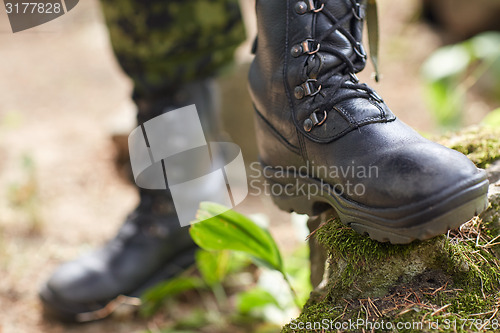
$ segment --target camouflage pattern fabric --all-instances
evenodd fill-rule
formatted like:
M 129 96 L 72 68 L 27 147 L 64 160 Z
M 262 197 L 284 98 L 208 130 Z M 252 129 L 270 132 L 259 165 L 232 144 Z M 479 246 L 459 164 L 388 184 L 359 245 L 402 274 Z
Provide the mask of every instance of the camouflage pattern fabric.
M 245 38 L 244 28 L 237 0 L 101 0 L 103 11 L 109 30 L 113 49 L 118 60 L 123 69 L 134 81 L 134 98 L 153 98 L 160 97 L 186 83 L 216 75 L 221 69 L 232 62 L 235 49 Z

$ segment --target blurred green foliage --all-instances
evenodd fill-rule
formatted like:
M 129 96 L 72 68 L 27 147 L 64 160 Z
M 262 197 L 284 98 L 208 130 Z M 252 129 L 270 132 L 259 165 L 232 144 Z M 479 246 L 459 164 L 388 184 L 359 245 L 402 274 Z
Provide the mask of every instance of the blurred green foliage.
M 39 234 L 43 226 L 43 220 L 41 210 L 41 205 L 40 192 L 37 177 L 37 170 L 35 161 L 31 154 L 23 154 L 21 162 L 21 179 L 15 182 L 9 184 L 7 195 L 7 200 L 12 207 L 16 209 L 16 211 L 19 215 L 20 222 L 27 224 L 29 232 L 33 234 Z
M 142 302 L 143 304 L 141 310 L 142 315 L 147 316 L 153 315 L 163 304 L 165 300 L 184 292 L 203 287 L 203 283 L 201 279 L 197 277 L 187 276 L 182 275 L 173 279 L 163 282 L 147 291 L 142 297 Z
M 500 128 L 500 108 L 498 108 L 492 111 L 483 119 L 482 124 L 486 126 Z
M 426 99 L 433 114 L 439 126 L 446 129 L 456 129 L 462 125 L 464 108 L 468 91 L 479 83 L 481 95 L 484 99 L 500 102 L 500 32 L 486 32 L 460 43 L 440 48 L 431 55 L 424 64 L 421 71 L 424 82 Z
M 265 290 L 261 288 L 254 288 L 247 291 L 240 293 L 237 298 L 237 306 L 240 313 L 245 314 L 249 314 L 256 309 L 269 305 L 274 305 L 280 307 L 279 303 L 272 294 Z

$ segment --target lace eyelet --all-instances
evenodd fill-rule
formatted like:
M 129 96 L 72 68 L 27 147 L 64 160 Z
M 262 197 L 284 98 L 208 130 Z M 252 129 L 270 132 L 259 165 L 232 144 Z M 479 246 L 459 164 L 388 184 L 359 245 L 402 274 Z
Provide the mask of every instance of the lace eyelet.
M 320 93 L 321 89 L 322 89 L 322 85 L 319 85 L 317 88 L 313 83 L 318 81 L 315 79 L 308 79 L 308 80 L 294 89 L 294 95 L 296 99 L 302 99 L 306 96 L 310 96 L 312 97 Z
M 318 114 L 322 112 L 318 109 L 316 109 L 306 120 L 305 119 L 303 124 L 305 132 L 309 132 L 316 126 L 320 126 L 325 123 L 326 120 L 328 115 L 327 110 L 323 111 L 321 120 L 318 118 Z
M 290 52 L 291 55 L 296 58 L 304 54 L 312 55 L 316 53 L 320 50 L 321 44 L 316 41 L 313 39 L 307 39 L 302 42 L 302 43 L 294 45 L 291 49 Z
M 355 53 L 361 58 L 365 60 L 366 58 L 367 60 L 367 54 L 363 46 L 360 42 L 357 42 L 355 47 L 354 48 Z
M 304 87 L 308 87 L 305 90 L 306 96 L 311 96 L 311 97 L 315 96 L 320 93 L 321 89 L 322 89 L 322 85 L 319 85 L 317 88 L 313 83 L 318 81 L 315 79 L 308 79 L 303 85 Z M 311 88 L 315 88 L 316 89 L 315 91 Z
M 323 116 L 322 120 L 319 121 L 316 125 L 316 126 L 320 126 L 325 123 L 325 122 L 327 118 L 328 114 L 326 110 L 323 111 Z M 317 113 L 321 111 L 317 110 L 312 114 L 314 114 L 317 119 Z
M 301 43 L 303 53 L 306 53 L 310 55 L 317 53 L 320 49 L 320 43 L 313 39 L 307 39 Z
M 316 8 L 316 3 L 315 5 L 314 0 L 307 0 L 308 3 L 307 3 L 309 11 L 314 12 L 312 13 L 317 13 L 323 10 L 324 6 L 325 6 L 324 3 L 322 3 L 320 8 Z
M 306 0 L 304 1 L 300 1 L 296 3 L 295 8 L 295 12 L 300 15 L 304 15 L 308 12 L 318 13 L 318 12 L 322 11 L 325 5 L 322 3 L 320 8 L 316 8 L 316 6 L 314 2 L 314 0 Z
M 309 96 L 313 97 L 320 93 L 320 92 L 322 88 L 322 87 L 320 84 L 317 89 L 314 93 L 310 94 Z
M 325 4 L 323 3 L 320 8 L 312 10 L 312 12 L 316 13 L 321 12 L 324 8 Z
M 362 21 L 363 19 L 361 12 L 361 5 L 358 3 L 356 1 L 353 5 L 352 11 L 354 16 L 357 20 Z

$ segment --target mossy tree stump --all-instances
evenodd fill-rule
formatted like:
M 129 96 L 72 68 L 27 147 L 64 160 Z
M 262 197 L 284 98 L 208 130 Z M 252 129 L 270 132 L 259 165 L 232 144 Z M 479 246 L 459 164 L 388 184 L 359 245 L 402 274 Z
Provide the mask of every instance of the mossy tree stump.
M 423 242 L 417 242 L 407 245 L 394 245 L 373 241 L 356 233 L 336 220 L 326 221 L 314 234 L 315 241 L 322 245 L 328 254 L 327 268 L 319 286 L 314 290 L 301 315 L 283 328 L 283 332 L 452 332 L 480 332 L 485 331 L 500 332 L 500 160 L 491 169 L 490 177 L 489 208 L 478 217 L 445 235 Z M 442 140 L 443 143 L 466 154 L 480 167 L 487 168 L 496 160 L 500 159 L 500 129 L 476 128 Z M 312 251 L 313 279 L 318 280 L 318 269 L 322 271 L 322 260 L 326 256 L 318 251 Z

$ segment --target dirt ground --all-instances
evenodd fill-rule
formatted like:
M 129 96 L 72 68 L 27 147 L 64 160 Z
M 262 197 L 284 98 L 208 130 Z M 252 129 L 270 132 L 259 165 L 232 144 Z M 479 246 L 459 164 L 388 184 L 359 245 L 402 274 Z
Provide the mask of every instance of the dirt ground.
M 132 130 L 135 111 L 129 97 L 131 83 L 121 72 L 112 54 L 97 0 L 85 0 L 69 13 L 56 20 L 25 32 L 13 34 L 10 30 L 5 12 L 0 10 L 0 205 L 0 333 L 63 332 L 138 332 L 154 327 L 154 322 L 127 318 L 114 318 L 97 323 L 70 326 L 43 320 L 37 296 L 38 288 L 57 266 L 97 246 L 113 235 L 123 219 L 138 200 L 133 187 L 117 175 L 114 164 L 114 147 L 110 138 L 112 133 Z M 395 1 L 381 0 L 380 4 L 382 21 L 381 63 L 384 79 L 376 88 L 400 118 L 421 131 L 433 131 L 431 116 L 425 110 L 418 79 L 418 70 L 422 61 L 439 43 L 439 39 L 421 24 L 410 24 L 417 2 L 413 0 Z M 289 227 L 289 215 L 276 210 L 268 200 L 251 197 L 238 208 L 245 213 L 265 213 L 271 217 L 271 231 L 286 250 L 298 242 Z M 235 112 L 229 122 L 252 118 L 248 102 L 239 115 Z M 234 139 L 252 146 L 253 137 Z M 362 75 L 370 83 L 371 66 Z M 239 57 L 241 63 L 250 59 L 247 55 Z M 245 83 L 241 79 L 237 89 L 244 89 Z

